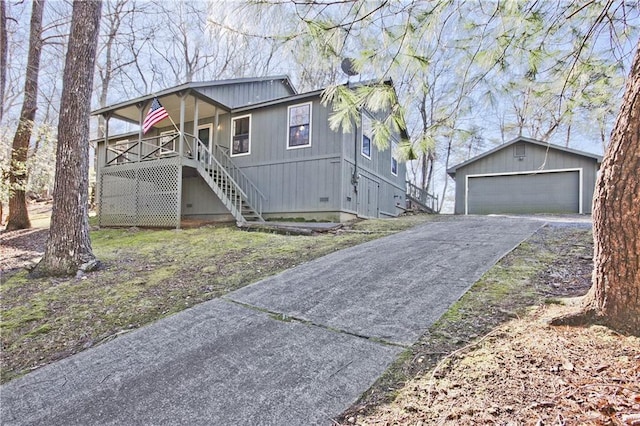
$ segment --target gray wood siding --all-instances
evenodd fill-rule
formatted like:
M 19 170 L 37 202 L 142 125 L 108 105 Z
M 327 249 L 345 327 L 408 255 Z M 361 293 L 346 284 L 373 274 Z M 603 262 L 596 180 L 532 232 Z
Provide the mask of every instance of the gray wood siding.
M 198 88 L 197 91 L 231 108 L 235 108 L 281 98 L 288 96 L 292 94 L 286 85 L 283 80 L 271 80 L 267 81 L 244 82 L 225 85 L 216 85 L 208 87 Z
M 326 212 L 326 219 L 339 220 L 340 213 L 359 214 L 364 217 L 383 217 L 396 216 L 403 211 L 397 207 L 404 205 L 406 165 L 398 161 L 398 177 L 391 174 L 391 148 L 381 151 L 372 144 L 370 160 L 361 155 L 362 136 L 359 128 L 357 143 L 358 173 L 360 177 L 357 192 L 351 183 L 354 166 L 354 135 L 331 131 L 328 122 L 330 110 L 321 104 L 319 96 L 314 95 L 302 100 L 280 103 L 233 114 L 219 114 L 219 127 L 213 129 L 218 144 L 230 150 L 232 117 L 251 115 L 250 150 L 249 155 L 233 156 L 232 160 L 243 170 L 265 196 L 263 212 L 268 215 L 323 217 L 304 214 L 309 213 Z M 225 213 L 223 206 L 207 185 L 199 177 L 192 176 L 183 178 L 181 209 L 184 217 L 216 216 Z M 288 119 L 288 107 L 307 103 L 312 102 L 311 146 L 287 149 Z M 176 130 L 171 124 L 160 129 L 153 129 L 144 138 L 159 136 L 160 132 Z M 194 134 L 192 117 L 186 117 L 184 128 L 187 133 Z M 199 117 L 198 125 L 214 123 L 215 117 Z M 218 90 L 228 89 L 232 92 L 230 87 L 211 87 Z M 248 93 L 255 93 L 255 89 L 245 87 Z M 105 160 L 98 158 L 99 164 Z
M 182 217 L 200 217 L 223 216 L 221 217 L 232 219 L 231 215 L 219 198 L 215 195 L 204 180 L 199 176 L 187 177 L 182 179 Z
M 397 177 L 391 173 L 392 142 L 387 149 L 381 150 L 371 141 L 371 158 L 362 155 L 362 125 L 356 129 L 356 138 L 353 133 L 343 134 L 343 157 L 344 161 L 343 184 L 343 209 L 352 212 L 358 211 L 358 205 L 363 210 L 361 200 L 357 200 L 361 193 L 356 193 L 351 182 L 351 178 L 355 164 L 354 158 L 357 158 L 358 174 L 366 179 L 373 179 L 379 182 L 377 217 L 397 216 L 404 211 L 397 206 L 405 207 L 406 177 L 406 164 L 399 160 Z M 400 140 L 399 135 L 394 135 L 396 142 Z M 369 194 L 362 194 L 362 198 L 367 198 Z M 350 202 L 347 197 L 351 198 Z
M 234 156 L 232 159 L 249 177 L 265 195 L 266 201 L 263 211 L 268 214 L 316 212 L 338 212 L 340 208 L 340 159 L 342 134 L 331 131 L 327 123 L 329 111 L 320 104 L 319 97 L 312 100 L 311 146 L 287 150 L 288 116 L 288 106 L 301 104 L 306 102 L 294 102 L 280 104 L 237 114 L 233 116 L 251 115 L 250 155 Z M 219 144 L 229 149 L 231 145 L 231 117 L 226 115 L 220 119 L 221 129 Z
M 527 172 L 539 170 L 556 170 L 582 168 L 583 172 L 583 213 L 590 213 L 595 184 L 597 169 L 597 160 L 566 152 L 529 143 L 523 142 L 525 146 L 525 155 L 521 160 L 514 155 L 515 145 L 510 145 L 486 157 L 480 159 L 456 170 L 455 209 L 455 214 L 465 214 L 465 183 L 467 175 L 508 173 L 517 172 Z

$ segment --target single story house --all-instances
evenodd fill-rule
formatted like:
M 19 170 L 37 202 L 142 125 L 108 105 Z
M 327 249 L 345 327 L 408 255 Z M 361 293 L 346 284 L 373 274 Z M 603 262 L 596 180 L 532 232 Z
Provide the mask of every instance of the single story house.
M 388 150 L 380 150 L 372 143 L 371 124 L 374 115 L 362 110 L 362 121 L 354 133 L 330 130 L 329 121 L 332 105 L 322 105 L 322 90 L 298 94 L 286 76 L 189 83 L 99 109 L 91 114 L 105 118 L 104 137 L 95 141 L 97 164 L 96 200 L 100 226 L 180 226 L 180 219 L 247 222 L 275 218 L 303 218 L 309 220 L 344 221 L 356 217 L 373 218 L 398 216 L 405 205 L 405 185 L 406 167 L 397 156 L 397 147 L 404 134 L 392 134 Z M 152 103 L 156 98 L 169 115 L 143 134 L 143 124 Z M 114 119 L 139 125 L 139 130 L 125 134 L 111 134 L 109 128 Z
M 448 169 L 447 173 L 456 181 L 455 194 L 455 214 L 482 214 L 505 213 L 525 214 L 530 213 L 569 213 L 590 214 L 597 173 L 602 160 L 601 156 L 560 146 L 534 139 L 520 136 L 491 150 Z

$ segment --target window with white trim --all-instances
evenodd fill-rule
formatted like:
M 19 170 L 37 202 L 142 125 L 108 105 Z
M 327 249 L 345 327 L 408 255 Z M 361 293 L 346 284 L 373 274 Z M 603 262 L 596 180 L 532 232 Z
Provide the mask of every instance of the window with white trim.
M 165 131 L 160 133 L 160 137 L 158 139 L 158 145 L 160 148 L 159 155 L 162 155 L 176 152 L 176 143 L 178 135 L 176 134 L 175 130 Z
M 395 176 L 399 175 L 398 174 L 398 157 L 397 159 L 398 144 L 394 142 L 392 142 L 391 153 L 391 173 Z
M 311 102 L 303 104 L 288 106 L 288 124 L 287 145 L 287 149 L 291 149 L 307 147 L 311 146 L 311 133 L 312 117 L 311 119 L 312 106 Z
M 231 156 L 250 155 L 251 129 L 251 115 L 245 115 L 247 116 L 236 117 L 232 119 L 232 129 L 231 152 Z
M 363 114 L 361 119 L 362 123 L 362 132 L 361 155 L 368 159 L 371 159 L 371 144 L 373 136 L 371 119 L 367 115 Z
M 126 140 L 121 140 L 117 142 L 113 145 L 112 150 L 116 156 L 116 163 L 120 164 L 121 163 L 125 163 L 129 162 L 129 148 L 131 148 L 131 145 L 128 139 L 124 139 Z

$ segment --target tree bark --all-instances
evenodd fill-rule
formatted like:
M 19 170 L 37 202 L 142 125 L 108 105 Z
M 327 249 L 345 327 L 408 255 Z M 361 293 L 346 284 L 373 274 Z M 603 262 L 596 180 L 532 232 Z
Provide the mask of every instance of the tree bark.
M 9 200 L 9 217 L 6 229 L 11 230 L 31 228 L 26 201 L 26 187 L 28 177 L 26 165 L 33 124 L 37 110 L 38 78 L 42 45 L 42 23 L 45 0 L 34 0 L 32 7 L 32 12 L 30 26 L 29 48 L 25 81 L 24 99 L 18 125 L 13 139 L 9 178 L 10 189 Z
M 6 5 L 5 0 L 0 0 L 0 123 L 2 122 L 4 111 L 4 105 L 6 82 L 7 61 L 8 51 L 8 32 L 7 28 Z
M 65 64 L 59 121 L 53 206 L 50 231 L 43 258 L 32 272 L 33 276 L 46 276 L 73 275 L 80 269 L 91 270 L 98 264 L 93 254 L 89 236 L 88 213 L 89 130 L 90 105 L 102 3 L 98 1 L 77 1 L 73 4 L 72 21 Z
M 593 211 L 594 235 L 594 266 L 592 287 L 585 297 L 580 311 L 551 320 L 552 325 L 579 325 L 591 323 L 599 323 L 621 332 L 640 336 L 640 176 L 638 172 L 640 168 L 640 47 L 639 43 L 626 86 L 621 108 L 613 128 L 609 144 L 606 149 L 595 191 Z
M 640 336 L 640 74 L 640 44 L 639 44 L 626 86 L 621 108 L 616 120 L 604 158 L 597 183 L 593 217 L 594 221 L 594 257 L 595 267 L 593 277 L 593 285 L 585 299 L 586 311 L 591 311 L 605 324 L 615 329 Z

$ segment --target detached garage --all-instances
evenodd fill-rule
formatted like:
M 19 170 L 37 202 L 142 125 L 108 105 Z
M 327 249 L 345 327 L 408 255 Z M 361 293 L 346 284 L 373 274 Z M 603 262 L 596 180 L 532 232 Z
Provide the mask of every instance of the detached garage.
M 596 176 L 602 157 L 594 154 L 566 148 L 529 138 L 519 137 L 496 148 L 449 169 L 448 174 L 456 180 L 455 214 L 491 214 L 508 213 L 519 214 L 542 213 L 569 213 L 590 214 Z

